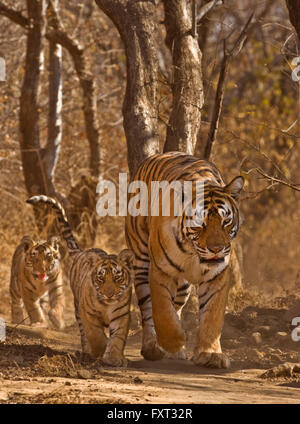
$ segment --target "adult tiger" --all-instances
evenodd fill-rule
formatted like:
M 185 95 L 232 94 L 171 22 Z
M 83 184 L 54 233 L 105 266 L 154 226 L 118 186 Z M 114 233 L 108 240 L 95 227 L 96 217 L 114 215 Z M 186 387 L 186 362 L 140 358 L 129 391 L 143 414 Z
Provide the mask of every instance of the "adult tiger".
M 81 336 L 82 351 L 96 358 L 101 357 L 105 364 L 115 366 L 125 366 L 127 362 L 123 354 L 129 328 L 130 310 L 133 276 L 133 253 L 126 248 L 117 255 L 110 255 L 99 249 L 92 249 L 82 250 L 78 245 L 73 235 L 63 208 L 57 201 L 49 197 L 41 195 L 32 197 L 26 201 L 31 204 L 45 203 L 51 206 L 56 214 L 61 234 L 66 242 L 72 262 L 70 273 L 70 283 L 74 298 L 75 313 Z M 107 327 L 109 331 L 109 339 L 105 333 Z
M 148 216 L 133 216 L 129 213 L 126 219 L 126 237 L 128 245 L 135 255 L 135 289 L 141 311 L 143 328 L 142 354 L 146 359 L 156 360 L 165 356 L 160 346 L 170 353 L 178 352 L 185 345 L 185 335 L 180 323 L 180 313 L 189 296 L 191 284 L 196 285 L 199 299 L 199 320 L 198 341 L 194 351 L 193 360 L 196 364 L 220 368 L 229 366 L 229 360 L 221 350 L 220 339 L 229 287 L 228 266 L 230 259 L 230 245 L 239 228 L 239 213 L 237 201 L 244 183 L 243 177 L 239 176 L 232 180 L 229 184 L 225 185 L 217 168 L 211 163 L 183 153 L 171 152 L 152 156 L 143 162 L 132 180 L 146 182 L 148 190 Z M 186 207 L 177 217 L 175 209 L 171 210 L 170 216 L 162 216 L 163 193 L 159 191 L 159 200 L 160 204 L 158 216 L 152 216 L 150 208 L 158 199 L 151 198 L 151 183 L 155 181 L 180 182 L 191 181 L 204 183 L 204 202 L 197 200 L 194 186 L 191 206 L 195 209 L 192 217 L 188 216 Z M 171 205 L 174 200 L 175 191 L 171 190 Z M 196 199 L 199 204 L 196 209 Z
M 12 260 L 10 286 L 11 306 L 12 322 L 20 324 L 24 319 L 24 305 L 30 319 L 31 325 L 45 325 L 45 318 L 42 304 L 47 294 L 49 295 L 50 309 L 48 313 L 49 318 L 54 327 L 60 329 L 64 328 L 63 310 L 64 306 L 63 293 L 63 287 L 61 279 L 60 252 L 60 242 L 58 237 L 51 237 L 48 241 L 43 240 L 35 241 L 29 236 L 25 236 L 17 247 Z

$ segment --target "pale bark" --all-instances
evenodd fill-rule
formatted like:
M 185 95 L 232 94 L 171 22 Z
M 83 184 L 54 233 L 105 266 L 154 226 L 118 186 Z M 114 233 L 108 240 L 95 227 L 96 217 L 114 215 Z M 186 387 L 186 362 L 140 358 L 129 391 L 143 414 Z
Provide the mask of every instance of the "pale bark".
M 47 179 L 52 181 L 53 179 L 57 162 L 61 145 L 62 135 L 62 47 L 51 40 L 49 42 L 49 63 L 48 67 L 49 83 L 49 87 L 48 91 L 49 97 L 48 124 L 48 135 L 46 147 L 44 150 L 43 159 L 44 166 Z M 55 0 L 54 7 L 58 7 L 58 0 Z M 57 194 L 52 191 L 51 196 L 55 196 Z
M 86 133 L 90 148 L 90 168 L 92 176 L 98 177 L 99 173 L 100 159 L 100 134 L 97 113 L 97 108 L 96 91 L 94 77 L 89 68 L 85 54 L 84 49 L 77 40 L 68 35 L 60 22 L 55 9 L 51 1 L 49 1 L 50 6 L 49 9 L 49 27 L 46 35 L 51 41 L 61 45 L 63 47 L 69 52 L 73 60 L 74 65 L 82 90 L 83 105 Z
M 127 64 L 127 81 L 125 98 L 123 105 L 124 127 L 128 150 L 128 163 L 131 176 L 133 176 L 137 168 L 143 160 L 159 151 L 159 142 L 157 130 L 158 113 L 157 102 L 157 71 L 158 65 L 156 39 L 157 28 L 155 12 L 156 2 L 152 0 L 139 1 L 125 0 L 96 0 L 97 5 L 113 21 L 119 32 L 125 47 Z
M 167 32 L 166 43 L 171 50 L 173 61 L 173 82 L 172 86 L 173 98 L 173 103 L 167 131 L 167 139 L 164 147 L 164 151 L 180 151 L 193 154 L 196 146 L 197 136 L 201 120 L 201 110 L 204 103 L 201 64 L 201 52 L 198 44 L 197 37 L 192 37 L 192 17 L 190 7 L 190 3 L 183 0 L 164 0 L 165 16 L 165 24 Z

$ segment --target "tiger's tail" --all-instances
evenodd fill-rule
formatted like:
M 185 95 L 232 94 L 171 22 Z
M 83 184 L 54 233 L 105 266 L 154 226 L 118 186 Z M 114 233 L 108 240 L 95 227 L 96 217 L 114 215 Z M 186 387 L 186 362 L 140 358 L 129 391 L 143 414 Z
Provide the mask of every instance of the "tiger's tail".
M 55 211 L 58 223 L 58 225 L 61 235 L 65 241 L 69 252 L 70 256 L 74 255 L 82 251 L 77 242 L 73 234 L 67 219 L 64 209 L 60 203 L 54 199 L 50 197 L 43 195 L 33 196 L 25 201 L 30 204 L 35 205 L 42 203 L 49 205 Z

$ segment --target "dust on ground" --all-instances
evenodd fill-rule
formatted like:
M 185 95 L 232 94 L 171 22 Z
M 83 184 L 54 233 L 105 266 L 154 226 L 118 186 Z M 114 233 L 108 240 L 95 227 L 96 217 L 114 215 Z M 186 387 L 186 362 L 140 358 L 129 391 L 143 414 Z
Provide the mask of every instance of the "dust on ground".
M 300 403 L 300 366 L 294 365 L 300 363 L 300 342 L 293 341 L 291 337 L 291 316 L 300 316 L 300 300 L 293 295 L 276 298 L 265 307 L 245 293 L 235 297 L 235 312 L 227 310 L 222 337 L 223 350 L 231 359 L 231 368 L 227 370 L 215 370 L 197 367 L 188 360 L 183 361 L 167 359 L 156 362 L 145 361 L 140 355 L 141 337 L 140 328 L 134 317 L 125 353 L 129 361 L 127 369 L 106 367 L 99 361 L 83 360 L 80 353 L 80 341 L 77 327 L 70 309 L 67 328 L 62 332 L 45 329 L 32 328 L 26 325 L 14 326 L 8 324 L 6 341 L 0 344 L 0 403 L 201 403 Z M 192 304 L 183 315 L 183 323 L 187 336 L 187 349 L 190 357 L 195 339 L 195 316 Z

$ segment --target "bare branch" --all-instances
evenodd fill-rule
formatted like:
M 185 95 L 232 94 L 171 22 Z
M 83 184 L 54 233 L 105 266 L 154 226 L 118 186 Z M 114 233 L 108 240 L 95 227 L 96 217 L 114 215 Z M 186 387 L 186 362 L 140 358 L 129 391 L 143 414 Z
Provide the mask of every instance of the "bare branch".
M 223 101 L 225 88 L 225 83 L 228 70 L 229 61 L 229 57 L 226 53 L 226 45 L 224 40 L 223 45 L 223 56 L 216 93 L 214 106 L 210 128 L 207 140 L 204 155 L 204 159 L 208 160 L 210 156 L 213 143 L 215 141 L 217 132 L 218 130 Z
M 207 161 L 209 159 L 211 152 L 212 146 L 216 138 L 217 133 L 219 125 L 224 95 L 226 79 L 227 74 L 228 70 L 229 62 L 232 56 L 236 56 L 240 52 L 245 41 L 247 37 L 247 30 L 252 20 L 254 14 L 252 13 L 248 19 L 239 36 L 234 44 L 232 48 L 228 53 L 226 50 L 226 40 L 223 41 L 223 55 L 216 93 L 214 106 L 210 128 L 205 148 L 204 157 Z
M 249 17 L 239 36 L 234 44 L 233 48 L 231 50 L 228 54 L 230 56 L 234 56 L 238 55 L 242 48 L 245 41 L 247 37 L 247 30 L 253 18 L 254 14 L 253 12 Z
M 17 24 L 25 28 L 28 28 L 29 26 L 29 19 L 22 15 L 24 14 L 20 13 L 22 12 L 16 11 L 8 7 L 2 2 L 0 2 L 0 15 L 4 16 L 8 18 Z
M 213 0 L 203 5 L 200 10 L 196 18 L 197 23 L 199 23 L 208 13 L 211 10 L 216 6 L 220 5 L 223 3 L 222 0 Z
M 296 191 L 299 191 L 300 193 L 300 184 L 293 184 L 285 181 L 276 177 L 273 177 L 267 174 L 259 168 L 257 168 L 256 171 L 262 176 L 273 183 L 284 185 Z

